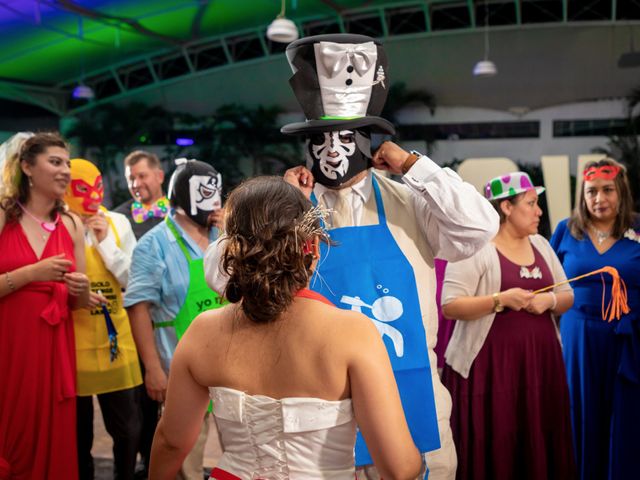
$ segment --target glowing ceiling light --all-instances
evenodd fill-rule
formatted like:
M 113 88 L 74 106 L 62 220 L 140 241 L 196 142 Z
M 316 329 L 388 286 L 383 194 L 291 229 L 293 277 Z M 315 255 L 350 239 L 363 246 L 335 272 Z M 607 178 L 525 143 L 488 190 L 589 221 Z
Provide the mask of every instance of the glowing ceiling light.
M 176 144 L 180 146 L 190 146 L 194 144 L 194 139 L 185 137 L 180 137 L 175 140 Z
M 285 4 L 286 0 L 282 0 L 282 7 L 280 13 L 269 26 L 266 33 L 268 39 L 274 42 L 285 43 L 289 43 L 299 38 L 299 33 L 297 27 L 293 21 L 285 17 Z

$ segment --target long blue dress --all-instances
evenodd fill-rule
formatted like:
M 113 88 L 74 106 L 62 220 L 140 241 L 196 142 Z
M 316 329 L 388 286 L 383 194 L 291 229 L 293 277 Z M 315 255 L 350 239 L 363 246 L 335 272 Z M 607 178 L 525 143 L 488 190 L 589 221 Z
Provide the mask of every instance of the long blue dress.
M 594 275 L 573 283 L 575 298 L 573 308 L 563 315 L 560 323 L 563 351 L 570 391 L 575 453 L 581 479 L 597 479 L 622 480 L 640 478 L 638 437 L 640 428 L 640 242 L 626 238 L 619 239 L 605 252 L 600 255 L 586 233 L 581 241 L 572 236 L 564 219 L 558 226 L 551 241 L 569 279 L 608 265 L 616 268 L 626 283 L 631 311 L 619 321 L 607 322 L 601 318 L 603 288 L 601 275 Z M 605 306 L 610 299 L 611 277 L 605 273 Z

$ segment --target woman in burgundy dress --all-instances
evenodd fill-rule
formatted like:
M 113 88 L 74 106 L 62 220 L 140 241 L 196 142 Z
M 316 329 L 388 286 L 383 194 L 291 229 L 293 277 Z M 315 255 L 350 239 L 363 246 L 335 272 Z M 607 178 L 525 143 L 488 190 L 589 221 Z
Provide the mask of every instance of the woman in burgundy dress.
M 575 477 L 575 465 L 572 447 L 569 394 L 555 317 L 570 308 L 573 302 L 573 292 L 567 284 L 537 295 L 531 292 L 566 279 L 560 263 L 546 239 L 537 234 L 541 211 L 536 200 L 545 188 L 533 186 L 527 174 L 519 172 L 495 178 L 486 185 L 485 194 L 501 216 L 501 227 L 494 240 L 471 258 L 447 266 L 442 298 L 444 316 L 458 320 L 445 354 L 446 364 L 443 373 L 443 383 L 451 392 L 453 403 L 451 422 L 458 455 L 457 479 L 491 480 L 530 479 L 570 479 Z
M 0 163 L 3 162 L 0 195 L 0 324 L 0 479 L 77 479 L 75 400 L 75 362 L 74 333 L 68 309 L 86 305 L 89 298 L 89 283 L 84 271 L 84 245 L 82 224 L 78 219 L 64 212 L 62 199 L 70 179 L 68 147 L 57 134 L 41 133 L 35 135 L 20 133 L 0 147 Z

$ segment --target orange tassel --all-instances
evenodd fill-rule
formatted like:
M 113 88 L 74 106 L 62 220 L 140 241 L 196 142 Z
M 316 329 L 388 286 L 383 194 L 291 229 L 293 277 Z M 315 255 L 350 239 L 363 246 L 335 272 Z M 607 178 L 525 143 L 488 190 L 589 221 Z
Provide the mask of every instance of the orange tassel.
M 605 282 L 602 275 L 602 283 L 603 287 L 602 294 L 602 319 L 610 322 L 615 319 L 619 321 L 623 314 L 628 314 L 630 311 L 627 301 L 627 290 L 625 282 L 620 276 L 618 271 L 614 267 L 608 266 L 593 271 L 543 288 L 533 292 L 537 294 L 547 291 L 564 284 L 573 282 L 591 275 L 607 273 L 612 276 L 611 298 L 605 310 Z

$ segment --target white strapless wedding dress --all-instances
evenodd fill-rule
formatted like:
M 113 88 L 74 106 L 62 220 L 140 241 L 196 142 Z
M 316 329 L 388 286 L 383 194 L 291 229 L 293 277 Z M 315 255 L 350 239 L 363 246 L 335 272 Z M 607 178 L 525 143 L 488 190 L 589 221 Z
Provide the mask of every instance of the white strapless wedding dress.
M 243 480 L 256 479 L 278 480 L 283 479 L 313 479 L 353 480 L 355 476 L 354 459 L 354 447 L 356 435 L 356 425 L 351 400 L 331 401 L 314 398 L 285 398 L 277 400 L 267 396 L 246 394 L 240 391 L 223 387 L 209 387 L 210 395 L 213 402 L 213 411 L 224 452 L 211 478 L 218 480 L 238 478 Z

